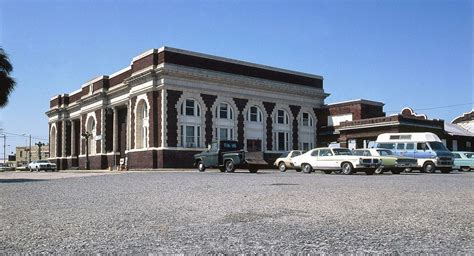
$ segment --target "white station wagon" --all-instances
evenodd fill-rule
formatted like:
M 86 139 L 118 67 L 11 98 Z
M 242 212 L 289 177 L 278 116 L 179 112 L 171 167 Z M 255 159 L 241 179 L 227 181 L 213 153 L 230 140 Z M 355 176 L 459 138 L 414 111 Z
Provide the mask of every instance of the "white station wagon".
M 329 174 L 334 171 L 334 172 L 338 173 L 342 172 L 344 174 L 349 175 L 355 172 L 364 172 L 369 175 L 373 175 L 375 171 L 381 164 L 381 160 L 376 157 L 366 157 L 353 155 L 349 149 L 343 148 L 317 148 L 311 150 L 300 156 L 293 158 L 293 163 L 296 168 L 301 168 L 306 173 L 310 173 L 315 170 L 322 170 L 324 173 Z

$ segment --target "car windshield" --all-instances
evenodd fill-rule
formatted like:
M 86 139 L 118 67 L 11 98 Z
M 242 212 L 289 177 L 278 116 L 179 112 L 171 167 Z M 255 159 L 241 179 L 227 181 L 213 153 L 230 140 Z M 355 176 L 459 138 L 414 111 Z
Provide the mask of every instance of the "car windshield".
M 352 152 L 348 149 L 344 149 L 340 148 L 338 149 L 333 149 L 335 155 L 352 155 Z
M 443 143 L 439 142 L 429 142 L 429 144 L 432 150 L 444 151 L 448 151 L 448 150 Z
M 392 152 L 394 151 L 388 150 L 377 150 L 378 153 L 382 156 L 389 156 L 396 155 Z
M 286 153 L 281 154 L 280 157 L 281 158 L 286 158 L 288 156 L 289 152 L 284 152 Z

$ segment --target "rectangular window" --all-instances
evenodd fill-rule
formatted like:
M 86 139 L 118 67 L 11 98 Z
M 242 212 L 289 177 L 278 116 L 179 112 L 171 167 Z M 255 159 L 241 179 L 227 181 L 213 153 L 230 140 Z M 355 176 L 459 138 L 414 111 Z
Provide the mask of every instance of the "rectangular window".
M 283 151 L 286 150 L 285 147 L 285 133 L 281 132 L 279 132 L 278 135 L 278 149 L 279 151 Z
M 255 122 L 257 122 L 258 111 L 256 107 L 251 107 L 250 112 L 250 121 Z
M 228 136 L 228 129 L 224 128 L 220 128 L 220 138 L 221 140 L 225 140 L 229 139 Z
M 219 115 L 221 119 L 227 119 L 228 117 L 227 104 L 221 103 L 219 109 Z
M 415 149 L 415 144 L 411 143 L 407 143 L 407 146 L 404 148 L 407 150 L 411 150 Z
M 397 146 L 397 150 L 403 150 L 404 148 L 404 143 L 398 143 Z
M 192 100 L 186 100 L 186 116 L 194 116 L 194 101 Z
M 417 143 L 417 150 L 428 150 L 428 148 L 426 144 L 427 143 Z
M 302 150 L 304 151 L 308 151 L 313 148 L 312 143 L 304 142 L 302 144 Z
M 282 124 L 284 124 L 284 111 L 282 110 L 278 110 L 277 113 L 277 123 Z
M 302 125 L 305 126 L 310 126 L 309 119 L 309 114 L 307 113 L 303 113 L 302 116 Z

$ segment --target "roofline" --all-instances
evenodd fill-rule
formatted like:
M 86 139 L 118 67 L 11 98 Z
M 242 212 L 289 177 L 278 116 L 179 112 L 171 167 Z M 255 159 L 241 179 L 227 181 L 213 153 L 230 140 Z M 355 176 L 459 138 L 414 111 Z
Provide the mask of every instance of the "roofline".
M 332 106 L 345 104 L 350 103 L 362 103 L 370 105 L 379 106 L 384 106 L 385 104 L 381 102 L 371 100 L 363 99 L 353 99 L 355 100 L 350 100 L 338 102 L 327 104 L 325 105 L 328 106 Z

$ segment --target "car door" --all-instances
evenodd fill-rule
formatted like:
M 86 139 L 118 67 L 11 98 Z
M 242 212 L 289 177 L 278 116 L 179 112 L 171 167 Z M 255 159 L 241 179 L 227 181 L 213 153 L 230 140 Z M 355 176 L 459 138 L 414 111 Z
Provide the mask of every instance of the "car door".
M 207 157 L 205 158 L 204 163 L 206 167 L 218 166 L 219 164 L 219 146 L 218 142 L 213 142 L 211 145 L 211 147 L 207 153 Z
M 326 169 L 333 167 L 334 164 L 332 163 L 334 162 L 333 158 L 333 154 L 331 150 L 329 149 L 323 149 L 319 150 L 319 155 L 317 159 L 317 168 Z

